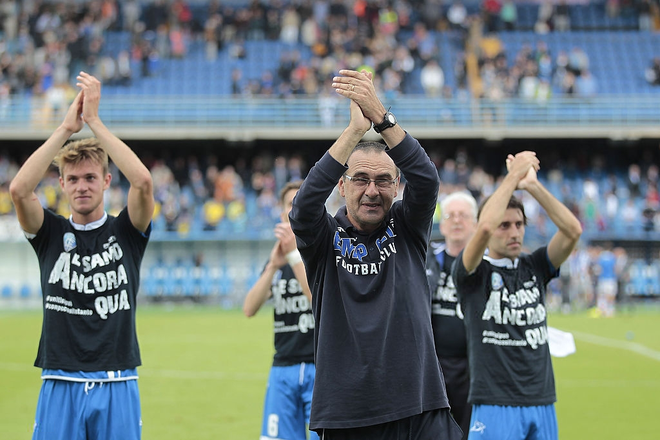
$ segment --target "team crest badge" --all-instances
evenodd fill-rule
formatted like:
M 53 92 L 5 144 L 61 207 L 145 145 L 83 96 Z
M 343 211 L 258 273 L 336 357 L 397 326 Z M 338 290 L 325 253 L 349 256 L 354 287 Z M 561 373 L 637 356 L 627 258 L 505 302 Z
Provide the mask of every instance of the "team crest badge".
M 74 234 L 70 232 L 68 232 L 64 234 L 63 239 L 63 243 L 65 252 L 69 252 L 77 247 L 76 238 Z
M 500 290 L 503 286 L 503 280 L 500 274 L 498 273 L 492 273 L 491 277 L 491 281 L 492 289 L 495 290 Z

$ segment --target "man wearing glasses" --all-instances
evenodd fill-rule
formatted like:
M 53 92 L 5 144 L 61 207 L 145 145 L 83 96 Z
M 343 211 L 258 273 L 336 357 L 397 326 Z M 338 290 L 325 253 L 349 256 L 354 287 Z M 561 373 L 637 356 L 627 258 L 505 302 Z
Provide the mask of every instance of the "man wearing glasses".
M 439 185 L 437 170 L 419 143 L 402 129 L 376 96 L 371 73 L 342 70 L 332 83 L 337 93 L 350 99 L 350 123 L 338 139 L 310 171 L 294 200 L 290 220 L 306 269 L 312 293 L 315 322 L 315 361 L 317 372 L 313 395 L 310 425 L 324 440 L 407 439 L 460 439 L 462 433 L 450 414 L 443 378 L 435 352 L 431 324 L 431 298 L 425 274 L 425 257 Z M 333 216 L 325 210 L 325 203 L 336 184 L 346 204 Z M 360 141 L 372 125 L 388 145 Z M 402 200 L 393 202 L 399 190 L 400 168 L 407 180 Z
M 432 323 L 436 350 L 445 379 L 447 392 L 452 414 L 463 430 L 465 440 L 469 428 L 471 408 L 467 401 L 469 389 L 469 380 L 466 335 L 462 313 L 451 274 L 451 267 L 456 257 L 464 248 L 476 229 L 478 208 L 476 200 L 467 192 L 454 192 L 444 198 L 440 204 L 441 214 L 440 231 L 444 238 L 444 243 L 431 246 L 427 258 L 427 275 L 432 294 Z

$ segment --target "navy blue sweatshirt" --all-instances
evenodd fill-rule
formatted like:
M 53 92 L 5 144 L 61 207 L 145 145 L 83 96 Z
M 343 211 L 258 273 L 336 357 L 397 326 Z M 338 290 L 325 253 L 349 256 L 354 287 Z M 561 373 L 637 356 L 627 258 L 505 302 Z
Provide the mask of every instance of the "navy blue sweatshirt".
M 425 258 L 439 186 L 437 170 L 417 141 L 408 134 L 400 144 L 387 152 L 405 176 L 406 182 L 402 201 L 395 201 L 380 227 L 371 234 L 360 233 L 347 219 L 345 206 L 341 208 L 334 217 L 325 211 L 325 203 L 346 168 L 327 153 L 314 166 L 294 199 L 290 219 L 305 266 L 313 297 L 313 309 L 315 320 L 315 352 L 316 374 L 310 424 L 312 430 L 350 428 L 380 424 L 448 406 L 443 376 L 435 352 L 431 321 L 431 296 L 425 273 Z

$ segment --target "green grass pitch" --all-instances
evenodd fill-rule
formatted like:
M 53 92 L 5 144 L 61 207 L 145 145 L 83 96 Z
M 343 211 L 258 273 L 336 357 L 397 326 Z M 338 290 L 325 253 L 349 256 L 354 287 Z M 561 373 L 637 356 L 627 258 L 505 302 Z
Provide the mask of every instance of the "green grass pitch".
M 255 439 L 259 438 L 263 397 L 272 355 L 272 311 L 267 308 L 251 319 L 245 318 L 240 311 L 229 311 L 211 307 L 139 307 L 138 328 L 144 366 L 139 368 L 144 440 L 214 439 L 231 440 Z M 561 440 L 608 439 L 660 439 L 660 429 L 655 422 L 660 415 L 660 313 L 640 310 L 621 314 L 614 318 L 591 319 L 585 314 L 549 316 L 549 325 L 575 334 L 577 353 L 567 358 L 553 358 L 558 394 L 557 410 Z M 39 370 L 33 367 L 41 324 L 41 311 L 0 311 L 0 438 L 7 440 L 30 439 L 40 384 Z

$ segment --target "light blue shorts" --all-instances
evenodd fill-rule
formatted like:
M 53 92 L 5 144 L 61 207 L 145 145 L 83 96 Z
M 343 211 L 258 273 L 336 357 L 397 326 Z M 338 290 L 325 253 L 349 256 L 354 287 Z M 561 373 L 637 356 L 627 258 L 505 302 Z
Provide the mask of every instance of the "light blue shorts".
M 261 440 L 306 440 L 311 408 L 312 394 L 315 375 L 315 365 L 311 363 L 303 363 L 291 366 L 275 366 L 271 367 L 265 400 Z M 318 435 L 314 432 L 310 432 L 310 440 L 318 440 Z
M 132 380 L 109 382 L 86 382 L 51 379 L 44 379 L 42 385 L 37 406 L 33 440 L 140 440 L 142 427 L 139 394 L 137 380 Z
M 556 414 L 554 404 L 542 406 L 507 406 L 485 405 L 473 405 L 468 440 L 558 440 L 558 431 Z

